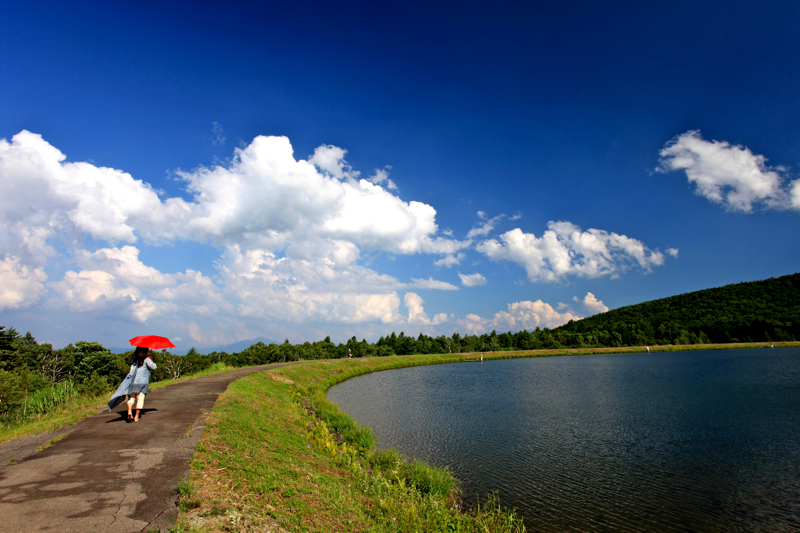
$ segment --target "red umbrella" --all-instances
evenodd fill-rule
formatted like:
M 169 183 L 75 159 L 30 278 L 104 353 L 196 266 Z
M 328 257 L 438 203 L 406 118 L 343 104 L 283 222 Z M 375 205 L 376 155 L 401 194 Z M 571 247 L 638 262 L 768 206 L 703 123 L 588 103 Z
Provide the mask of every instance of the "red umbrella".
M 131 346 L 148 348 L 151 349 L 156 350 L 176 347 L 165 337 L 151 335 L 146 336 L 140 336 L 130 339 Z

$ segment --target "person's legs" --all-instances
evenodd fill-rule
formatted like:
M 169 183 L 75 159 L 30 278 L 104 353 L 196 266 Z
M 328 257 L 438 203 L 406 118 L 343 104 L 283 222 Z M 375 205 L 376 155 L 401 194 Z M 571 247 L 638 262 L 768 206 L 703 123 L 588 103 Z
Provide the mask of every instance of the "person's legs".
M 132 420 L 133 419 L 132 410 L 135 400 L 134 395 L 128 395 L 127 400 L 127 412 L 128 420 Z
M 140 412 L 143 407 L 145 397 L 145 393 L 141 392 L 137 394 L 136 403 L 136 414 L 134 420 L 134 421 L 138 421 L 139 419 Z

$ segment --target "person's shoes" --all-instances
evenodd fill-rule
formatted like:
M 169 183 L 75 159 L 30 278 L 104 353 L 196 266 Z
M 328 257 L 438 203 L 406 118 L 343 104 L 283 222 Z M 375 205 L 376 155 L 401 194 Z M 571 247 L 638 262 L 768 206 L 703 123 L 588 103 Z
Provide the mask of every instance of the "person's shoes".
M 131 413 L 128 413 L 127 416 L 127 421 L 129 422 L 134 421 L 134 417 L 133 416 Z
M 139 420 L 138 416 L 137 418 L 136 416 L 133 420 L 134 422 L 138 422 Z

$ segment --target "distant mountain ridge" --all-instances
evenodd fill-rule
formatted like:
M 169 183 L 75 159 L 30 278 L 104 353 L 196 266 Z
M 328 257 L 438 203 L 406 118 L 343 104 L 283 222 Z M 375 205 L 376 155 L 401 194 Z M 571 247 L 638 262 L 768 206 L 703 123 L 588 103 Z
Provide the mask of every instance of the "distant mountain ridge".
M 623 307 L 567 324 L 553 330 L 586 336 L 599 332 L 620 335 L 616 345 L 683 344 L 709 341 L 715 343 L 757 341 L 788 341 L 800 339 L 800 273 L 759 281 L 738 283 L 659 299 Z
M 214 352 L 221 352 L 234 353 L 239 352 L 247 348 L 256 343 L 261 342 L 268 345 L 272 343 L 279 344 L 275 341 L 264 337 L 258 337 L 253 339 L 240 341 L 225 345 L 202 348 L 195 348 L 200 354 L 208 354 Z M 113 353 L 122 353 L 133 350 L 133 347 L 122 348 L 116 347 L 110 347 L 109 350 Z M 168 351 L 175 355 L 186 355 L 191 347 L 183 349 L 172 349 Z
M 239 341 L 235 343 L 225 345 L 199 349 L 196 349 L 201 353 L 206 354 L 214 352 L 222 352 L 233 353 L 240 352 L 254 344 L 261 342 L 267 345 L 272 344 L 281 344 L 266 337 L 256 337 L 255 339 Z

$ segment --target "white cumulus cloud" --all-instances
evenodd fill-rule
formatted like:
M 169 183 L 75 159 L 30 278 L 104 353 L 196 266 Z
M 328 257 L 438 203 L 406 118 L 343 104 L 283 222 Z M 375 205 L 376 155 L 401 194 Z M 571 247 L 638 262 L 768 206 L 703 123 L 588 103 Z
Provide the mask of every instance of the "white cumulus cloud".
M 794 180 L 790 185 L 789 190 L 790 202 L 793 209 L 800 209 L 800 180 Z
M 606 312 L 609 308 L 601 301 L 597 299 L 593 293 L 587 292 L 586 296 L 581 300 L 578 299 L 577 296 L 573 298 L 575 302 L 582 303 L 585 309 L 592 315 Z
M 331 145 L 322 145 L 316 149 L 314 155 L 309 159 L 309 163 L 313 164 L 319 168 L 324 172 L 338 179 L 349 178 L 353 179 L 357 178 L 360 173 L 351 169 L 350 165 L 343 159 L 347 151 L 341 148 Z
M 494 230 L 498 222 L 506 216 L 502 214 L 487 220 L 481 225 L 470 230 L 467 234 L 467 239 L 472 239 L 476 237 L 484 237 Z M 479 210 L 478 214 L 480 218 L 485 219 L 487 214 Z
M 236 246 L 228 247 L 217 265 L 223 282 L 223 290 L 239 299 L 238 311 L 241 316 L 267 318 L 299 322 L 308 320 L 352 323 L 374 321 L 386 323 L 400 320 L 398 311 L 400 303 L 396 290 L 405 286 L 391 276 L 381 275 L 369 269 L 354 265 L 340 267 L 326 262 L 299 260 L 278 256 L 265 250 L 242 250 Z
M 144 323 L 151 318 L 180 310 L 185 313 L 194 313 L 205 315 L 232 309 L 210 278 L 190 269 L 183 273 L 165 274 L 140 262 L 139 251 L 135 246 L 126 245 L 121 248 L 104 248 L 96 251 L 76 250 L 75 262 L 82 270 L 66 272 L 62 280 L 50 284 L 58 296 L 50 300 L 52 304 L 64 307 L 76 312 L 83 312 L 106 318 Z
M 54 307 L 98 317 L 139 323 L 164 319 L 195 339 L 231 338 L 208 330 L 202 335 L 191 331 L 194 324 L 210 324 L 200 318 L 222 314 L 215 322 L 241 325 L 241 319 L 264 318 L 297 323 L 308 320 L 324 323 L 404 323 L 398 291 L 409 289 L 459 290 L 455 285 L 430 278 L 405 282 L 357 264 L 363 251 L 382 251 L 392 254 L 434 254 L 446 257 L 464 257 L 458 252 L 471 244 L 438 231 L 435 208 L 422 202 L 402 200 L 380 185 L 392 188 L 387 166 L 367 181 L 345 161 L 346 150 L 330 145 L 321 145 L 307 161 L 295 158 L 288 138 L 257 136 L 248 146 L 237 149 L 228 163 L 177 174 L 184 181 L 189 198 L 165 197 L 148 184 L 123 171 L 81 162 L 68 162 L 65 155 L 36 134 L 23 130 L 10 140 L 0 139 L 0 177 L 5 189 L 0 201 L 0 309 L 18 309 L 49 298 Z M 212 277 L 192 269 L 177 273 L 164 273 L 138 259 L 141 246 L 168 245 L 184 239 L 219 247 L 222 255 L 215 264 L 218 275 Z M 44 267 L 74 263 L 49 283 Z M 222 142 L 222 129 L 214 124 L 218 142 Z
M 784 178 L 781 174 L 785 169 L 778 167 L 767 167 L 765 156 L 753 154 L 748 148 L 722 141 L 707 141 L 702 138 L 699 131 L 688 131 L 668 143 L 660 152 L 660 172 L 684 170 L 690 183 L 695 185 L 697 194 L 723 206 L 728 210 L 750 213 L 756 205 L 777 209 L 800 208 L 800 194 L 797 189 L 800 181 L 796 180 L 787 187 L 783 186 Z
M 163 274 L 156 269 L 146 265 L 139 260 L 139 250 L 133 246 L 127 245 L 120 248 L 105 248 L 92 252 L 84 250 L 76 250 L 76 262 L 82 269 L 92 271 L 102 271 L 122 280 L 129 284 L 142 288 L 159 288 L 174 285 L 175 281 L 168 274 Z
M 451 253 L 467 245 L 437 236 L 436 211 L 429 205 L 415 201 L 405 202 L 381 187 L 366 180 L 358 180 L 343 160 L 344 150 L 331 146 L 319 147 L 309 162 L 295 160 L 289 140 L 284 137 L 258 137 L 247 147 L 237 151 L 233 162 L 227 167 L 220 166 L 182 174 L 196 200 L 190 207 L 194 213 L 185 227 L 199 240 L 209 239 L 218 245 L 236 244 L 251 249 L 279 250 L 289 243 L 325 240 L 348 241 L 362 250 L 382 250 L 397 254 L 432 253 Z
M 136 242 L 135 226 L 140 235 L 153 236 L 153 225 L 163 223 L 163 219 L 172 215 L 174 204 L 164 205 L 150 186 L 121 171 L 84 163 L 65 163 L 65 155 L 45 141 L 39 135 L 24 131 L 13 137 L 11 143 L 0 138 L 0 176 L 5 188 L 0 204 L 0 226 L 5 236 L 0 243 L 4 248 L 15 248 L 33 260 L 41 261 L 55 253 L 47 240 L 62 233 L 68 238 L 78 233 L 88 234 L 95 238 L 113 241 Z
M 137 287 L 130 285 L 106 272 L 85 270 L 80 272 L 68 271 L 62 280 L 51 284 L 61 296 L 61 301 L 73 312 L 89 313 L 93 316 L 141 323 L 168 310 L 177 310 L 176 306 L 147 299 L 142 291 Z
M 459 253 L 455 255 L 448 255 L 434 262 L 434 266 L 443 266 L 449 268 L 455 265 L 460 265 L 461 261 L 467 256 L 463 253 Z
M 665 261 L 662 253 L 648 249 L 641 241 L 611 232 L 595 229 L 583 231 L 571 222 L 550 222 L 541 238 L 517 228 L 500 235 L 498 239 L 484 240 L 475 247 L 493 261 L 507 260 L 518 264 L 525 268 L 530 281 L 556 281 L 568 276 L 575 276 L 591 278 L 607 275 L 615 275 L 637 265 L 647 272 L 654 266 L 662 265 Z
M 152 242 L 192 239 L 221 246 L 236 244 L 249 249 L 279 250 L 291 243 L 330 241 L 347 241 L 359 248 L 402 254 L 426 253 L 451 254 L 470 244 L 437 236 L 436 211 L 429 205 L 414 201 L 406 202 L 367 180 L 360 180 L 343 159 L 345 151 L 333 146 L 321 146 L 308 161 L 296 160 L 287 137 L 256 137 L 248 147 L 237 149 L 230 164 L 181 173 L 193 201 L 176 198 L 161 200 L 152 187 L 122 171 L 81 163 L 64 163 L 65 155 L 37 135 L 23 130 L 9 141 L 0 140 L 0 176 L 7 187 L 0 223 L 9 235 L 1 243 L 43 258 L 53 253 L 46 241 L 59 233 L 81 232 L 111 242 L 135 243 L 140 237 Z
M 426 326 L 437 325 L 448 320 L 447 313 L 440 313 L 435 315 L 433 319 L 429 319 L 423 308 L 424 301 L 418 294 L 409 291 L 404 297 L 404 304 L 408 311 L 408 323 L 414 325 L 422 325 Z
M 387 166 L 382 169 L 375 169 L 373 176 L 370 177 L 369 181 L 375 184 L 379 185 L 386 182 L 386 187 L 391 190 L 397 189 L 398 188 L 394 181 L 389 178 L 389 170 L 391 170 L 391 166 Z
M 13 309 L 19 309 L 34 306 L 46 293 L 45 282 L 47 277 L 42 268 L 32 268 L 22 264 L 17 257 L 10 256 L 0 261 L 0 310 Z
M 458 290 L 460 289 L 456 286 L 445 281 L 435 280 L 431 277 L 427 279 L 420 279 L 412 278 L 412 283 L 407 285 L 408 288 L 428 289 L 447 290 Z
M 463 285 L 467 287 L 481 286 L 486 284 L 486 278 L 479 273 L 470 274 L 466 275 L 459 272 L 458 274 L 460 278 Z
M 492 319 L 485 319 L 475 314 L 468 314 L 465 319 L 457 320 L 458 325 L 470 334 L 477 335 L 493 330 L 508 331 L 534 330 L 538 328 L 554 328 L 573 320 L 578 320 L 582 318 L 571 311 L 560 312 L 556 310 L 549 304 L 538 301 L 522 301 L 508 304 L 508 310 L 496 313 Z

